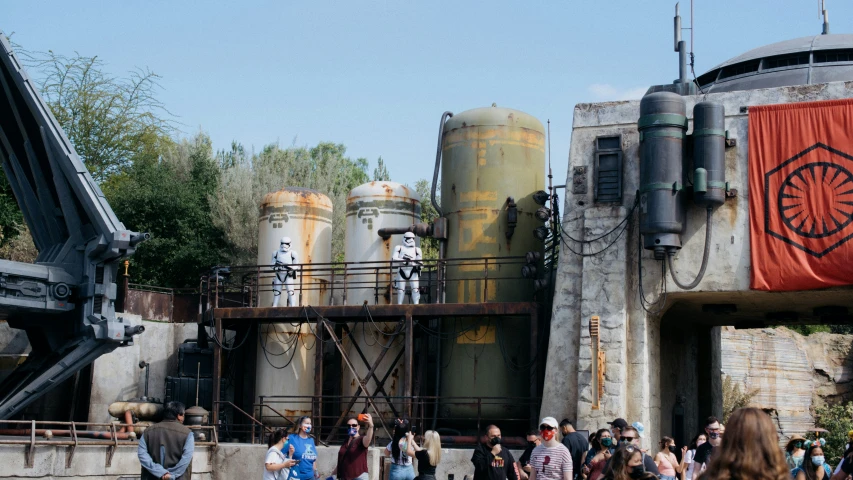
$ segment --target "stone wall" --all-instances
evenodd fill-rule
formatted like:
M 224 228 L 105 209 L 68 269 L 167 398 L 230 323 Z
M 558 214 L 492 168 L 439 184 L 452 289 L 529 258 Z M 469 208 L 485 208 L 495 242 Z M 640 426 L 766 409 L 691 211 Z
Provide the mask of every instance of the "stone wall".
M 783 327 L 778 328 L 737 330 L 727 327 L 722 330 L 722 375 L 728 375 L 741 386 L 741 390 L 756 390 L 753 405 L 774 410 L 783 436 L 787 437 L 793 434 L 803 435 L 814 426 L 813 408 L 829 402 L 848 401 L 853 398 L 853 336 L 820 333 L 804 336 Z

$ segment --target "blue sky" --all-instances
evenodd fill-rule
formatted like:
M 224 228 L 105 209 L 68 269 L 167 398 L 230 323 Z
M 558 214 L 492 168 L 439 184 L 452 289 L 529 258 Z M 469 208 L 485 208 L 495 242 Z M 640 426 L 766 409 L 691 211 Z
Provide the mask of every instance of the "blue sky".
M 677 56 L 672 50 L 673 0 L 509 1 L 281 1 L 148 1 L 65 1 L 5 2 L 0 10 L 0 28 L 26 49 L 101 57 L 108 71 L 119 76 L 137 67 L 147 68 L 162 76 L 160 98 L 178 118 L 186 135 L 201 129 L 209 133 L 216 148 L 229 148 L 232 139 L 257 150 L 270 143 L 312 145 L 322 140 L 344 143 L 351 157 L 385 158 L 393 180 L 408 183 L 431 176 L 439 117 L 444 110 L 458 112 L 495 103 L 527 112 L 551 124 L 552 161 L 556 184 L 566 181 L 573 106 L 580 102 L 636 98 L 650 85 L 671 82 L 677 75 Z M 820 33 L 817 0 L 695 0 L 696 75 L 733 56 L 768 43 Z M 833 33 L 853 33 L 853 1 L 827 0 Z M 682 3 L 682 16 L 689 15 L 689 0 Z

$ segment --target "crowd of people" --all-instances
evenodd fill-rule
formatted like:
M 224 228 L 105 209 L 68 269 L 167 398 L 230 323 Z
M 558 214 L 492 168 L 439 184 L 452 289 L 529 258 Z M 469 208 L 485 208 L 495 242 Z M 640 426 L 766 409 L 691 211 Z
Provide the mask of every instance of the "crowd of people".
M 784 449 L 780 448 L 777 431 L 769 416 L 758 408 L 744 408 L 734 411 L 724 427 L 715 416 L 706 419 L 703 431 L 680 449 L 673 438 L 665 436 L 652 448 L 643 448 L 644 426 L 618 418 L 588 436 L 575 430 L 572 421 L 545 417 L 539 423 L 539 428 L 528 432 L 526 448 L 517 460 L 504 443 L 499 425 L 488 425 L 475 448 L 471 460 L 474 473 L 473 480 L 777 480 L 853 480 L 853 439 L 848 446 L 840 463 L 834 470 L 825 462 L 824 439 L 809 440 L 797 435 L 791 437 Z M 178 480 L 190 477 L 194 435 L 183 424 L 184 406 L 176 401 L 166 405 L 164 421 L 149 427 L 140 439 L 138 451 L 143 478 Z M 280 428 L 269 435 L 263 474 L 264 480 L 316 480 L 320 478 L 316 462 L 318 458 L 310 416 L 297 419 L 294 433 Z M 434 480 L 441 460 L 441 439 L 437 432 L 430 430 L 423 433 L 419 444 L 409 422 L 404 419 L 394 421 L 393 437 L 383 451 L 390 461 L 389 480 Z M 374 422 L 368 413 L 347 419 L 347 440 L 340 446 L 333 476 L 339 480 L 369 480 L 367 452 L 374 439 Z M 413 459 L 417 459 L 417 473 L 413 466 Z

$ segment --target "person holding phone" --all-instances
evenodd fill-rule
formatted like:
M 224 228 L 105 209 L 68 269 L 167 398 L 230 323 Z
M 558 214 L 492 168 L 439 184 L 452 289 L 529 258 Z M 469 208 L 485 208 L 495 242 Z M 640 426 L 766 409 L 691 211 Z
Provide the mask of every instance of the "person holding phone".
M 290 458 L 295 448 L 287 442 L 288 435 L 286 429 L 279 429 L 269 435 L 268 444 L 269 448 L 265 458 L 265 466 L 263 474 L 263 480 L 284 480 L 288 478 L 290 474 L 290 468 L 297 464 L 298 462 Z
M 338 475 L 339 480 L 368 480 L 367 452 L 374 435 L 374 424 L 370 414 L 359 414 L 358 419 L 351 417 L 347 420 L 348 439 L 340 448 L 338 455 L 338 463 L 333 473 Z M 359 421 L 365 424 L 364 436 L 359 433 Z

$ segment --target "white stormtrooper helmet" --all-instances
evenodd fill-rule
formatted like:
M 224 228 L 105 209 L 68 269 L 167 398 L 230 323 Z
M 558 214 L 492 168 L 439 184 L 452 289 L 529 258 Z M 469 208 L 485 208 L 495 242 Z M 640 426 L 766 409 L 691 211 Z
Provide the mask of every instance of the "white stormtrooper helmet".
M 404 243 L 408 246 L 414 246 L 415 244 L 415 234 L 412 232 L 406 232 L 404 235 Z
M 286 252 L 290 250 L 291 244 L 292 242 L 290 237 L 282 237 L 280 241 L 280 250 L 284 252 Z

